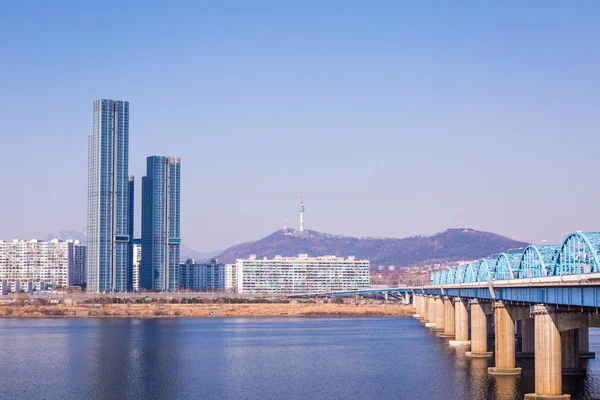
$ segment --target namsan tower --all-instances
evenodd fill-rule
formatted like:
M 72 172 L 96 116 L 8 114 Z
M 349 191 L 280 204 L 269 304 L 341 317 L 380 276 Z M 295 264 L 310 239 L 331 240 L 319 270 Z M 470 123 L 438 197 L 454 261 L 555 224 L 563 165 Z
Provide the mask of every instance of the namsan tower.
M 303 202 L 303 192 L 301 188 L 300 203 L 299 207 L 300 217 L 300 223 L 299 232 L 303 232 L 304 231 L 303 222 L 303 214 L 305 210 L 305 208 Z

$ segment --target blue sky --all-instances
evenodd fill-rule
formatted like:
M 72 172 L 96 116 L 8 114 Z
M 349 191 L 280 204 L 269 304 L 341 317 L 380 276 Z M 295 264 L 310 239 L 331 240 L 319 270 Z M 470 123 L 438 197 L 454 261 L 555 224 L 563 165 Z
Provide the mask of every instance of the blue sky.
M 98 98 L 130 100 L 130 172 L 138 178 L 138 207 L 146 155 L 173 155 L 182 157 L 182 239 L 197 250 L 210 250 L 261 237 L 281 228 L 286 210 L 290 227 L 296 227 L 299 190 L 304 188 L 306 228 L 344 235 L 397 237 L 432 233 L 456 226 L 458 216 L 466 226 L 529 241 L 558 242 L 568 230 L 600 230 L 598 174 L 600 139 L 599 28 L 600 2 L 414 2 L 211 2 L 21 2 L 4 3 L 0 17 L 0 133 L 0 167 L 4 192 L 0 199 L 0 239 L 43 237 L 53 231 L 86 227 L 87 137 L 92 127 L 92 102 Z

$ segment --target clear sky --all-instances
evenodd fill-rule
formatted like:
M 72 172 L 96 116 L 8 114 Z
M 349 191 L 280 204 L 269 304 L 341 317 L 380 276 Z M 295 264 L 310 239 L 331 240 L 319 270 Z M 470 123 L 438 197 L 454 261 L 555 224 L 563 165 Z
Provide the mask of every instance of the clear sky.
M 526 1 L 477 2 L 254 1 L 104 2 L 59 1 L 4 1 L 0 15 L 0 164 L 2 188 L 0 199 L 0 239 L 31 238 L 66 229 L 83 230 L 86 226 L 87 142 L 92 126 L 92 102 L 99 97 L 130 101 L 130 174 L 137 176 L 137 214 L 146 155 L 174 155 L 182 158 L 182 239 L 191 248 L 207 251 L 258 238 L 281 228 L 286 210 L 290 227 L 298 227 L 299 188 L 305 189 L 305 228 L 344 235 L 397 237 L 432 233 L 456 226 L 458 216 L 466 227 L 495 232 L 526 241 L 559 241 L 568 230 L 599 230 L 600 116 L 600 2 Z

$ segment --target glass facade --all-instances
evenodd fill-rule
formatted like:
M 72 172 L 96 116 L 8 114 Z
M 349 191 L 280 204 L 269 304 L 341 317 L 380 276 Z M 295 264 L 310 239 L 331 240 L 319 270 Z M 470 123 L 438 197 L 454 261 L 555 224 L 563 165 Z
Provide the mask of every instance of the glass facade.
M 127 285 L 127 291 L 134 291 L 134 282 L 133 270 L 135 262 L 134 257 L 134 201 L 135 181 L 134 176 L 129 176 L 128 185 L 128 200 L 129 204 L 128 209 L 129 250 L 128 257 Z
M 93 130 L 89 138 L 88 179 L 88 214 L 87 287 L 88 291 L 97 292 L 111 291 L 120 292 L 128 290 L 130 264 L 129 209 L 128 151 L 129 147 L 129 102 L 103 99 L 94 101 L 94 115 Z
M 180 246 L 180 159 L 176 157 L 151 156 L 147 158 L 147 175 L 142 180 L 142 252 L 140 282 L 140 288 L 162 291 L 176 289 L 178 285 L 177 269 L 179 264 Z
M 178 287 L 181 289 L 188 289 L 193 291 L 214 290 L 224 291 L 226 288 L 226 265 L 220 264 L 213 258 L 209 263 L 196 263 L 191 260 L 179 263 L 178 274 Z

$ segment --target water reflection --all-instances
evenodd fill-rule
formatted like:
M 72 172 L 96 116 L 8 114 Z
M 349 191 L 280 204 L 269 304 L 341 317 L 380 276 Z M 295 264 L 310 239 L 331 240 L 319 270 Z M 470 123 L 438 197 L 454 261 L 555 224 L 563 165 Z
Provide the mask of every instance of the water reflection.
M 517 358 L 517 366 L 523 367 L 522 376 L 491 376 L 486 372 L 494 359 L 465 357 L 465 347 L 449 347 L 448 340 L 437 337 L 412 318 L 314 319 L 281 319 L 124 320 L 0 320 L 0 330 L 2 398 L 91 399 L 192 399 L 200 398 L 239 399 L 312 399 L 349 398 L 355 399 L 382 398 L 419 399 L 522 399 L 525 393 L 534 392 L 534 359 Z M 600 399 L 600 367 L 595 359 L 586 360 L 587 375 L 563 377 L 564 391 L 577 399 Z M 600 333 L 594 328 L 590 332 L 591 351 L 600 346 Z

